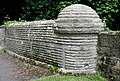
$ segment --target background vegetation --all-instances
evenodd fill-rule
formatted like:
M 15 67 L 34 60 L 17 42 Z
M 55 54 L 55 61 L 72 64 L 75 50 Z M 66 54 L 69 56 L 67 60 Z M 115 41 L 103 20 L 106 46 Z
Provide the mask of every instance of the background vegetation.
M 36 20 L 52 19 L 56 19 L 60 11 L 67 6 L 73 4 L 83 4 L 87 5 L 91 7 L 95 10 L 96 10 L 102 20 L 106 23 L 106 27 L 111 29 L 114 30 L 120 30 L 120 25 L 119 21 L 120 17 L 120 0 L 0 0 L 0 24 L 3 24 L 4 21 L 13 20 L 18 20 L 16 21 L 23 20 L 29 21 Z

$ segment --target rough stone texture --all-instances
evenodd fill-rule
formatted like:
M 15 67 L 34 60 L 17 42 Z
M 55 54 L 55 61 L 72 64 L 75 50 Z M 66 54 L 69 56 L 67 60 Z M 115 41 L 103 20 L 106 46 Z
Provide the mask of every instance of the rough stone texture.
M 101 26 L 103 26 L 103 22 L 102 24 L 101 20 L 97 14 L 92 8 L 85 5 L 78 4 L 74 4 L 72 5 L 67 7 L 63 9 L 59 15 L 58 14 L 58 19 L 56 20 L 57 24 L 57 28 L 55 28 L 55 30 L 61 33 L 97 33 L 102 30 Z
M 4 39 L 4 29 L 2 28 L 0 28 L 0 45 L 3 43 Z
M 97 63 L 98 67 L 98 70 L 102 72 L 101 73 L 109 79 L 111 80 L 109 81 L 120 81 L 120 32 L 103 32 L 99 34 L 98 43 L 98 51 L 97 49 L 98 55 L 98 65 Z
M 56 24 L 57 24 L 54 29 L 55 31 L 56 36 L 57 34 L 58 39 L 57 39 L 62 46 L 63 48 L 63 55 L 61 56 L 64 56 L 63 63 L 63 68 L 60 70 L 63 70 L 65 72 L 82 73 L 95 73 L 96 71 L 96 63 L 97 51 L 96 53 L 97 37 L 98 33 L 102 30 L 103 24 L 100 19 L 96 12 L 91 8 L 87 6 L 79 4 L 76 4 L 69 6 L 62 10 L 60 14 L 58 15 L 58 19 L 56 20 Z
M 42 62 L 45 62 L 51 64 L 55 63 L 58 64 L 59 60 L 58 58 L 61 58 L 61 54 L 58 53 L 60 48 L 60 47 L 56 49 L 54 46 L 55 46 L 55 41 L 53 39 L 54 32 L 52 28 L 54 25 L 55 21 L 51 20 L 46 20 L 48 21 L 37 21 L 21 23 L 17 23 L 8 25 L 8 27 L 6 29 L 6 34 L 5 38 L 6 46 L 7 49 L 20 55 L 31 58 L 32 59 L 38 60 Z
M 6 44 L 6 49 L 7 49 L 20 55 L 43 62 L 50 64 L 55 64 L 60 67 L 60 71 L 66 72 L 79 73 L 95 73 L 96 71 L 96 61 L 97 51 L 96 53 L 97 37 L 98 33 L 102 30 L 102 27 L 103 25 L 99 17 L 94 10 L 87 6 L 79 4 L 76 4 L 69 6 L 64 9 L 63 10 L 59 15 L 57 20 L 36 21 L 30 22 L 21 23 L 11 24 L 6 28 L 6 36 L 5 40 Z

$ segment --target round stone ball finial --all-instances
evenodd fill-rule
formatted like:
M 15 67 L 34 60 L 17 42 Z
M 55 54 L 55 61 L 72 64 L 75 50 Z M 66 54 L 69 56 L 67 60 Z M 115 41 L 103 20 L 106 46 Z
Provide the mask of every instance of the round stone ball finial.
M 99 33 L 102 29 L 103 31 L 103 24 L 101 20 L 95 10 L 92 9 L 92 8 L 85 5 L 79 4 L 75 4 L 71 5 L 63 9 L 58 16 L 57 20 L 56 21 L 57 25 L 55 29 L 57 32 L 62 33 Z

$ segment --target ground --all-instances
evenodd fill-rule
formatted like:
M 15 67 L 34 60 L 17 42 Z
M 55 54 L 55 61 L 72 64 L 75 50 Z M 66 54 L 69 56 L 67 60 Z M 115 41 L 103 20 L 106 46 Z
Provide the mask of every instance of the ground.
M 18 60 L 18 59 L 13 57 L 10 55 L 6 53 L 0 52 L 0 81 L 30 81 L 30 80 L 39 78 L 43 76 L 49 76 L 54 74 L 51 72 L 46 68 L 44 68 L 32 65 L 26 63 L 21 61 L 22 60 Z

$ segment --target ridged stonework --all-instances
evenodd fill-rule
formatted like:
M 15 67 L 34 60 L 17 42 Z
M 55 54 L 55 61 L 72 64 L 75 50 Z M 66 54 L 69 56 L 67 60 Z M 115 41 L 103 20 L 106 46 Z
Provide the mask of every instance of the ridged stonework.
M 61 50 L 61 47 L 58 47 L 58 45 L 56 45 L 56 41 L 53 40 L 54 32 L 53 27 L 55 23 L 55 21 L 53 20 L 46 20 L 44 21 L 34 21 L 30 22 L 18 23 L 8 25 L 8 27 L 6 27 L 5 40 L 6 45 L 6 49 L 19 55 L 22 56 L 32 59 L 49 64 L 58 64 L 58 67 L 61 62 L 60 62 L 59 58 L 61 58 L 61 54 L 59 54 L 59 52 L 62 53 L 62 52 L 58 50 Z
M 58 17 L 57 21 L 56 19 L 57 26 L 53 29 L 56 31 L 56 35 L 58 35 L 58 40 L 61 45 L 62 45 L 63 49 L 63 55 L 61 56 L 64 56 L 63 61 L 63 68 L 60 69 L 65 72 L 80 73 L 95 73 L 96 71 L 96 59 L 97 55 L 96 48 L 97 40 L 97 36 L 100 31 L 102 31 L 103 23 L 102 24 L 101 20 L 95 11 L 91 8 L 85 5 L 78 4 L 74 4 L 70 6 L 69 6 L 62 10 Z
M 60 69 L 60 71 L 66 72 L 79 73 L 95 73 L 96 71 L 96 58 L 97 54 L 96 51 L 97 37 L 98 33 L 102 30 L 102 27 L 103 25 L 99 17 L 95 11 L 91 8 L 87 6 L 79 4 L 76 4 L 69 6 L 62 10 L 62 11 L 59 15 L 57 20 L 34 21 L 30 22 L 18 23 L 8 25 L 8 27 L 6 27 L 5 34 L 5 39 L 6 49 L 19 55 L 22 56 L 33 59 L 49 64 L 53 64 L 57 65 Z

